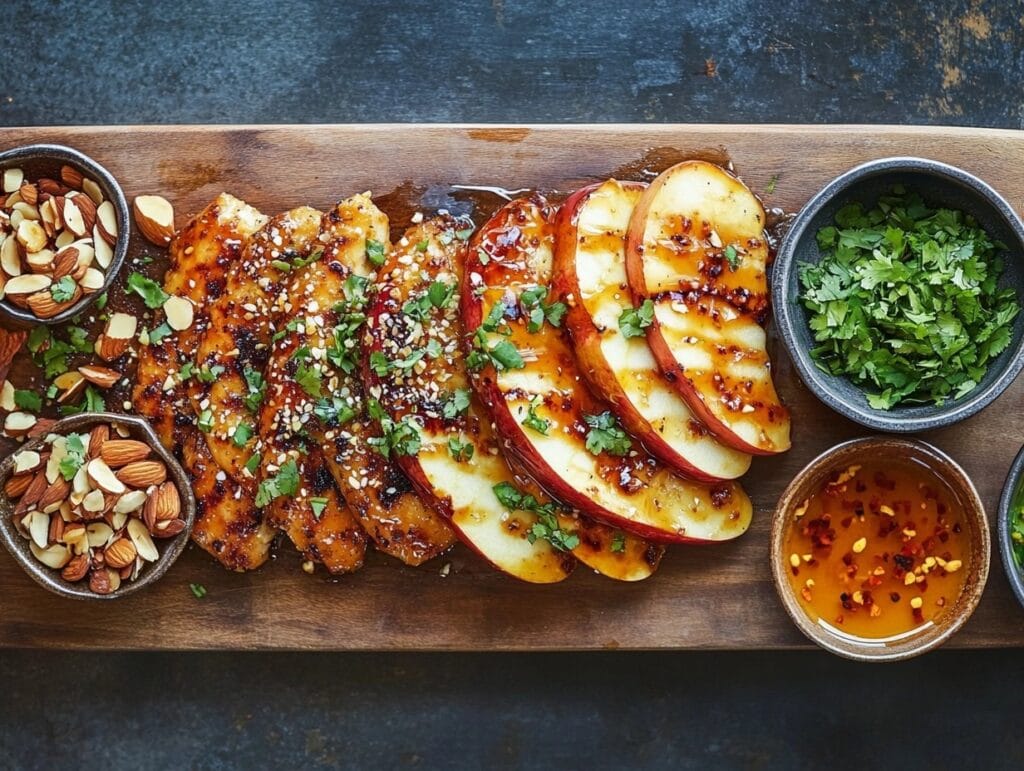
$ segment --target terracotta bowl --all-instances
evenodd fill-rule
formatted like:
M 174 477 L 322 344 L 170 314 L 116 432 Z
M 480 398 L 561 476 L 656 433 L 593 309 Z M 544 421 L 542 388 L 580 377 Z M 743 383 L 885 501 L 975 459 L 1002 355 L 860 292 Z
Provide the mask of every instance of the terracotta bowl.
M 179 493 L 185 527 L 182 532 L 172 538 L 155 540 L 161 557 L 143 570 L 135 581 L 124 581 L 116 591 L 105 595 L 96 594 L 90 590 L 86 581 L 72 583 L 63 579 L 59 571 L 48 567 L 36 560 L 29 547 L 29 542 L 18 530 L 13 520 L 14 504 L 1 492 L 14 468 L 14 454 L 7 456 L 0 464 L 0 538 L 7 549 L 24 570 L 41 586 L 61 596 L 77 599 L 96 600 L 114 600 L 136 592 L 160 579 L 181 554 L 187 544 L 195 520 L 196 504 L 187 475 L 175 458 L 163 446 L 147 421 L 140 417 L 102 412 L 91 412 L 68 417 L 56 422 L 50 432 L 61 434 L 76 432 L 83 433 L 100 423 L 119 423 L 127 428 L 131 438 L 151 446 L 154 456 L 166 464 L 169 479 L 175 484 Z M 44 443 L 44 436 L 25 442 L 16 452 L 39 449 Z
M 13 167 L 21 167 L 29 177 L 36 178 L 46 176 L 59 181 L 61 166 L 66 165 L 74 167 L 84 175 L 97 182 L 105 198 L 111 202 L 115 208 L 119 235 L 113 248 L 113 255 L 109 266 L 105 271 L 104 282 L 101 288 L 89 294 L 84 294 L 78 302 L 58 314 L 46 319 L 39 318 L 30 309 L 17 307 L 8 301 L 0 301 L 0 317 L 6 326 L 15 329 L 24 329 L 39 325 L 53 326 L 63 324 L 79 314 L 93 303 L 111 287 L 125 260 L 129 244 L 130 226 L 130 214 L 128 204 L 122 189 L 110 172 L 90 157 L 72 148 L 60 145 L 39 144 L 14 148 L 0 153 L 0 171 Z
M 856 439 L 839 444 L 821 454 L 798 473 L 783 493 L 776 508 L 772 525 L 770 555 L 775 586 L 783 605 L 799 629 L 811 640 L 830 652 L 858 661 L 893 661 L 907 659 L 937 647 L 950 638 L 969 618 L 980 599 L 988 576 L 991 550 L 989 528 L 983 504 L 974 486 L 962 468 L 947 455 L 930 444 L 909 438 L 879 436 Z M 936 623 L 923 628 L 917 633 L 893 642 L 883 642 L 841 635 L 811 618 L 804 609 L 793 591 L 788 578 L 785 541 L 794 520 L 793 511 L 815 493 L 836 472 L 858 463 L 875 462 L 886 458 L 916 461 L 931 470 L 950 489 L 963 511 L 971 557 L 962 593 Z

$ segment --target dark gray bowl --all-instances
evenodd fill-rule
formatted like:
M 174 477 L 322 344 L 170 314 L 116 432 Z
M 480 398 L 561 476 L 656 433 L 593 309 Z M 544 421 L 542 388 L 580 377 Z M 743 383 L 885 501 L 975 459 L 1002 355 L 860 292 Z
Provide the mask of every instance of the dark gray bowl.
M 899 157 L 882 159 L 863 164 L 836 178 L 812 198 L 799 213 L 781 244 L 772 272 L 775 319 L 785 345 L 804 383 L 824 403 L 849 419 L 874 429 L 893 432 L 916 432 L 952 424 L 973 415 L 995 400 L 1013 381 L 1024 366 L 1024 312 L 1015 319 L 1011 344 L 989 367 L 981 383 L 970 394 L 941 406 L 929 405 L 897 407 L 887 411 L 870 408 L 862 390 L 845 378 L 829 375 L 816 366 L 809 353 L 815 342 L 808 326 L 809 314 L 801 303 L 797 264 L 821 260 L 815 237 L 819 229 L 833 223 L 836 210 L 854 201 L 870 207 L 894 185 L 901 184 L 920 193 L 927 203 L 961 210 L 971 214 L 993 239 L 1007 245 L 1006 266 L 999 285 L 1016 287 L 1019 298 L 1024 298 L 1024 224 L 1007 202 L 985 182 L 960 169 L 931 160 Z
M 113 600 L 131 594 L 160 579 L 181 554 L 188 542 L 196 515 L 196 504 L 188 476 L 172 454 L 163 447 L 149 423 L 141 417 L 102 412 L 90 412 L 58 420 L 50 430 L 54 433 L 85 432 L 98 423 L 119 423 L 127 427 L 130 437 L 151 446 L 156 457 L 166 464 L 168 477 L 176 485 L 180 497 L 185 528 L 175 537 L 156 541 L 161 557 L 140 574 L 134 582 L 122 582 L 118 590 L 106 595 L 95 594 L 88 587 L 87 582 L 68 582 L 61 577 L 60 572 L 39 563 L 31 553 L 28 541 L 19 532 L 12 518 L 14 507 L 2 490 L 10 476 L 14 466 L 13 453 L 0 462 L 0 540 L 23 569 L 39 584 L 52 592 L 68 598 L 92 600 Z M 24 443 L 15 453 L 25 449 L 38 449 L 44 442 L 45 436 Z
M 1024 448 L 1022 448 L 1014 459 L 1004 484 L 999 504 L 997 521 L 999 548 L 1006 575 L 1019 603 L 1024 607 L 1024 568 L 1018 565 L 1014 557 L 1011 526 L 1011 514 L 1014 507 L 1024 503 Z
M 106 199 L 113 203 L 117 215 L 118 233 L 110 265 L 106 270 L 103 286 L 97 291 L 84 295 L 77 303 L 51 318 L 41 319 L 28 309 L 20 308 L 4 300 L 0 302 L 0 318 L 4 319 L 6 326 L 17 329 L 23 329 L 41 325 L 53 326 L 64 323 L 80 313 L 94 302 L 112 285 L 124 262 L 128 248 L 130 233 L 130 211 L 122 189 L 109 171 L 88 156 L 72 148 L 60 145 L 37 144 L 19 147 L 0 153 L 0 170 L 12 167 L 21 167 L 31 178 L 48 177 L 59 180 L 61 165 L 70 165 L 98 183 Z

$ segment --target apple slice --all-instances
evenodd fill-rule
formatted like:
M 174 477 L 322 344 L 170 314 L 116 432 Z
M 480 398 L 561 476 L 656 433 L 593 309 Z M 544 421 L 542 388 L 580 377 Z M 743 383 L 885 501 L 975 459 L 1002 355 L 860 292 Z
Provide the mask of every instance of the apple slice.
M 378 294 L 369 309 L 364 351 L 364 368 L 371 416 L 377 418 L 383 438 L 376 446 L 397 462 L 418 491 L 448 518 L 461 539 L 497 568 L 527 582 L 550 583 L 564 579 L 576 564 L 571 553 L 579 552 L 587 564 L 610 576 L 632 581 L 652 574 L 661 555 L 657 547 L 576 519 L 544 496 L 532 481 L 510 468 L 503 458 L 487 416 L 472 397 L 459 344 L 458 291 L 466 245 L 457 235 L 465 226 L 450 217 L 438 217 L 409 230 L 381 270 Z
M 641 184 L 610 180 L 577 191 L 562 206 L 557 218 L 553 287 L 567 305 L 565 325 L 571 336 L 580 370 L 595 392 L 607 398 L 625 428 L 637 438 L 651 454 L 676 471 L 698 481 L 711 482 L 738 478 L 748 470 L 751 458 L 747 454 L 721 444 L 694 415 L 662 375 L 649 349 L 643 327 L 650 322 L 651 305 L 646 306 L 647 315 L 635 311 L 626 287 L 625 241 L 630 215 L 645 186 Z
M 764 211 L 759 201 L 742 182 L 716 165 L 696 160 L 675 165 L 660 175 L 641 196 L 634 209 L 627 234 L 627 276 L 635 307 L 651 300 L 655 316 L 646 330 L 648 343 L 659 368 L 702 423 L 724 443 L 743 452 L 765 456 L 785 451 L 790 445 L 790 419 L 773 386 L 762 325 L 769 311 L 766 271 L 768 252 Z
M 724 481 L 713 488 L 683 479 L 661 465 L 630 440 L 606 406 L 584 387 L 572 348 L 559 328 L 565 308 L 548 294 L 554 238 L 553 210 L 540 196 L 513 201 L 500 210 L 474 237 L 468 258 L 461 306 L 470 350 L 467 359 L 476 392 L 487 407 L 501 439 L 502 449 L 554 496 L 589 516 L 650 539 L 666 542 L 715 541 L 736 537 L 747 529 L 753 508 L 741 487 Z

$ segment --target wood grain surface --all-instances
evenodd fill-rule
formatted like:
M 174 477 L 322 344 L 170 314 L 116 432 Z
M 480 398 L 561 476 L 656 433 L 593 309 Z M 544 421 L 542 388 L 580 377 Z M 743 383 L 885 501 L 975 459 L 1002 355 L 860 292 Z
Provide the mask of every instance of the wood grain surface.
M 229 574 L 193 546 L 152 589 L 115 603 L 83 603 L 59 599 L 36 586 L 6 553 L 0 555 L 0 646 L 132 649 L 256 649 L 519 650 L 629 648 L 788 648 L 808 645 L 784 613 L 772 586 L 768 561 L 768 530 L 775 502 L 789 478 L 811 458 L 838 441 L 865 433 L 819 404 L 800 383 L 783 350 L 776 344 L 772 352 L 778 387 L 794 416 L 794 449 L 781 457 L 756 459 L 744 483 L 758 510 L 750 532 L 735 543 L 710 547 L 671 547 L 658 574 L 639 585 L 618 584 L 580 570 L 562 585 L 528 586 L 495 572 L 463 548 L 416 570 L 374 554 L 359 573 L 334 581 L 301 572 L 297 553 L 284 543 L 271 564 L 252 574 Z M 118 178 L 128 196 L 160 192 L 174 203 L 180 222 L 225 190 L 270 213 L 305 203 L 323 208 L 354 192 L 371 189 L 401 228 L 412 204 L 467 206 L 466 199 L 449 195 L 452 183 L 563 191 L 613 174 L 637 179 L 669 159 L 693 156 L 727 159 L 768 206 L 794 211 L 833 176 L 862 161 L 892 155 L 918 155 L 958 165 L 990 182 L 1019 211 L 1024 210 L 1024 133 L 992 130 L 841 126 L 460 126 L 368 126 L 32 128 L 0 130 L 0 150 L 35 141 L 65 143 L 92 155 Z M 1020 380 L 983 413 L 956 426 L 923 435 L 957 459 L 976 482 L 992 519 L 1007 468 L 1024 439 L 1024 422 L 1018 418 L 1024 385 Z M 949 645 L 956 647 L 1011 646 L 1024 641 L 1024 613 L 1012 596 L 997 555 L 978 612 Z M 202 583 L 209 592 L 203 600 L 194 599 L 188 584 Z

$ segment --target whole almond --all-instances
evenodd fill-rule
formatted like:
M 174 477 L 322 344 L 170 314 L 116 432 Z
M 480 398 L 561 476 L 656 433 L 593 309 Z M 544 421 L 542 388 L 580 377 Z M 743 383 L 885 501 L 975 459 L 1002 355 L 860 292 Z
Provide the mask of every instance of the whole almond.
M 137 555 L 136 548 L 129 538 L 121 537 L 116 540 L 107 547 L 104 551 L 106 564 L 114 568 L 122 568 L 132 565 Z
M 46 319 L 51 318 L 61 312 L 63 304 L 54 300 L 53 296 L 49 290 L 45 290 L 28 296 L 28 306 L 37 317 Z
M 31 484 L 34 478 L 32 474 L 21 474 L 23 475 L 13 476 L 8 479 L 5 485 L 5 493 L 9 499 L 16 499 L 22 496 Z
M 81 554 L 72 558 L 63 569 L 60 576 L 65 580 L 71 582 L 76 582 L 81 580 L 85 577 L 89 570 L 90 564 L 90 559 L 88 554 Z
M 89 583 L 90 590 L 97 594 L 104 595 L 111 594 L 120 585 L 120 577 L 118 573 L 106 567 L 100 567 L 92 570 L 90 574 Z
M 159 461 L 145 460 L 130 463 L 121 468 L 116 475 L 121 482 L 130 487 L 144 489 L 152 485 L 162 484 L 166 479 L 167 472 L 164 464 Z
M 143 513 L 142 517 L 143 521 L 150 533 L 155 533 L 157 522 L 157 496 L 154 495 L 147 498 L 143 508 Z
M 178 518 L 181 512 L 181 503 L 179 494 L 176 485 L 171 481 L 166 481 L 156 490 L 152 497 L 155 501 L 155 520 L 170 520 Z
M 61 169 L 61 179 L 65 185 L 76 190 L 80 190 L 83 182 L 83 176 L 80 171 L 69 165 L 64 165 Z
M 166 520 L 158 522 L 153 536 L 157 538 L 169 538 L 177 535 L 185 529 L 185 523 L 181 518 Z
M 36 206 L 38 202 L 38 190 L 35 185 L 26 182 L 22 184 L 19 190 L 22 201 L 32 206 Z
M 90 437 L 88 451 L 88 460 L 100 457 L 103 445 L 109 440 L 110 432 L 109 426 L 105 424 L 97 424 L 90 432 Z
M 109 439 L 102 444 L 100 456 L 110 468 L 119 468 L 145 460 L 151 453 L 149 446 L 142 442 L 129 439 Z
M 40 192 L 53 196 L 63 195 L 64 190 L 61 184 L 55 180 L 48 178 L 42 178 L 36 181 L 36 185 Z
M 49 434 L 56 422 L 56 419 L 51 418 L 39 417 L 36 422 L 26 435 L 29 438 L 38 438 Z
M 101 388 L 111 388 L 121 377 L 121 373 L 109 368 L 93 365 L 85 365 L 78 368 L 78 372 L 88 381 Z
M 35 506 L 49 486 L 44 469 L 35 474 L 31 481 L 30 485 L 25 490 L 19 503 L 29 507 Z

